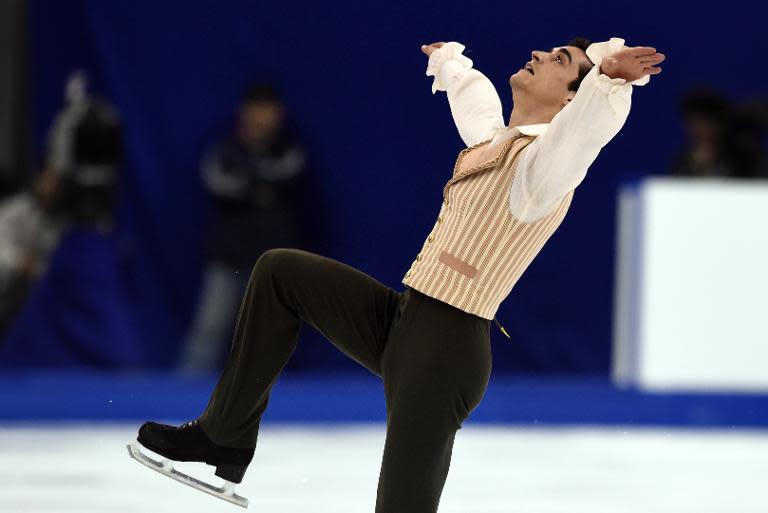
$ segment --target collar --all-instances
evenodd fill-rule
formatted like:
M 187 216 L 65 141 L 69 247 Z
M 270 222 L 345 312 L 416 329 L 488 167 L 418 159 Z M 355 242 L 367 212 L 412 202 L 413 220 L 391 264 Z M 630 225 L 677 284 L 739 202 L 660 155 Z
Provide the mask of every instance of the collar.
M 491 147 L 519 134 L 530 136 L 538 136 L 545 133 L 550 123 L 538 123 L 540 124 L 520 125 L 513 127 L 501 127 L 496 133 L 491 143 Z
M 545 133 L 550 123 L 539 123 L 541 124 L 522 125 L 515 127 L 521 134 L 529 136 L 537 136 L 541 135 Z

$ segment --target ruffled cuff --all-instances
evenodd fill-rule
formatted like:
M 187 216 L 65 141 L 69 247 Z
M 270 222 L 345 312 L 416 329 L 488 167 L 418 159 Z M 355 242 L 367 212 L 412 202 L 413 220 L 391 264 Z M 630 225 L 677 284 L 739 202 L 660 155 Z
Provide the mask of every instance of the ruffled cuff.
M 598 69 L 603 59 L 617 52 L 627 48 L 624 44 L 625 39 L 615 37 L 606 42 L 594 43 L 587 48 L 586 53 L 588 57 L 595 65 Z M 648 83 L 650 79 L 650 75 L 646 75 L 630 83 L 633 85 L 642 86 Z M 621 84 L 626 82 L 622 79 L 612 79 L 609 77 L 605 76 L 607 79 L 612 81 L 621 80 Z M 601 80 L 604 75 L 601 74 Z
M 589 80 L 594 81 L 595 86 L 600 90 L 606 94 L 618 94 L 623 96 L 627 96 L 631 95 L 632 89 L 631 85 L 625 79 L 619 78 L 612 78 L 605 74 L 599 72 L 599 68 L 596 64 L 584 80 Z
M 435 76 L 432 88 L 432 93 L 435 94 L 438 90 L 445 91 L 447 86 L 445 78 L 441 72 L 445 63 L 452 62 L 452 69 L 455 68 L 457 72 L 462 70 L 471 68 L 473 64 L 472 60 L 462 55 L 465 46 L 456 42 L 447 42 L 440 48 L 436 50 L 430 55 L 426 72 L 426 76 Z M 458 63 L 458 66 L 453 65 Z

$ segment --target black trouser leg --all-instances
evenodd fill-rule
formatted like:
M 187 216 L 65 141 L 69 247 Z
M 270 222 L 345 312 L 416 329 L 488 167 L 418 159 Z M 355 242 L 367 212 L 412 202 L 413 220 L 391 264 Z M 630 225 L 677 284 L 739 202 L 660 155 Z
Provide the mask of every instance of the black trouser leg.
M 387 403 L 387 435 L 377 495 L 376 513 L 435 513 L 449 468 L 455 433 L 485 393 L 490 373 L 489 321 L 467 313 L 410 289 L 403 294 L 387 287 L 365 274 L 331 259 L 298 250 L 277 249 L 265 252 L 255 266 L 241 307 L 230 356 L 207 408 L 200 420 L 202 428 L 215 443 L 232 447 L 255 447 L 260 418 L 266 407 L 272 386 L 295 348 L 301 319 L 315 327 L 345 353 L 383 378 Z
M 436 513 L 448 472 L 456 432 L 472 410 L 479 404 L 485 392 L 491 371 L 491 355 L 489 339 L 489 321 L 467 313 L 415 291 L 408 291 L 405 298 L 408 302 L 401 317 L 393 324 L 383 357 L 382 370 L 387 402 L 387 435 L 378 489 L 376 513 Z
M 267 405 L 271 389 L 295 348 L 302 320 L 313 326 L 346 354 L 376 374 L 381 375 L 380 362 L 390 324 L 401 294 L 356 269 L 326 257 L 295 249 L 273 249 L 262 254 L 254 267 L 241 305 L 231 351 L 222 374 L 205 411 L 200 418 L 200 426 L 215 443 L 231 447 L 255 447 L 260 419 Z

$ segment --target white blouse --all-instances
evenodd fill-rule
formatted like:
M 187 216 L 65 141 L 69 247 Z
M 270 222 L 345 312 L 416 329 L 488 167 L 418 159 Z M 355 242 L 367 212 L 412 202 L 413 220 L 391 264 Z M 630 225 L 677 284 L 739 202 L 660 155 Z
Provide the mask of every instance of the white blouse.
M 624 39 L 613 38 L 608 42 L 592 44 L 586 53 L 595 65 L 582 82 L 574 98 L 548 123 L 507 127 L 502 114 L 502 107 L 498 94 L 489 79 L 479 71 L 472 68 L 473 62 L 462 54 L 465 47 L 459 43 L 449 42 L 430 55 L 426 75 L 435 77 L 431 91 L 446 91 L 453 118 L 462 139 L 468 147 L 492 138 L 491 146 L 498 144 L 520 133 L 537 137 L 521 153 L 516 174 L 510 189 L 510 212 L 523 222 L 532 222 L 545 216 L 572 190 L 582 182 L 601 148 L 611 140 L 624 124 L 630 110 L 632 85 L 643 85 L 648 82 L 648 75 L 629 84 L 623 79 L 613 79 L 599 72 L 600 63 L 604 57 L 624 48 Z

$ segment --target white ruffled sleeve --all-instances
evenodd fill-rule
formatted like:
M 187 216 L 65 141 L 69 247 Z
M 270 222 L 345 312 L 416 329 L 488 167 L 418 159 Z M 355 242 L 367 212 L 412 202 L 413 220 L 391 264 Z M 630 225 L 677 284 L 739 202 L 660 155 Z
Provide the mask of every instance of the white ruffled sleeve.
M 472 68 L 473 64 L 472 60 L 461 54 L 465 51 L 465 46 L 457 42 L 447 42 L 440 48 L 436 50 L 430 55 L 426 73 L 427 76 L 435 76 L 432 88 L 433 95 L 438 91 L 446 91 L 449 79 L 462 70 Z M 450 70 L 443 71 L 443 66 L 450 61 L 453 61 L 449 64 Z
M 604 58 L 627 48 L 624 39 L 613 37 L 609 41 L 598 43 L 594 43 L 589 46 L 586 51 L 587 56 L 595 65 L 598 69 L 601 63 Z M 630 83 L 633 85 L 642 86 L 647 84 L 650 79 L 650 75 L 646 75 Z
M 510 191 L 510 212 L 524 223 L 532 222 L 546 216 L 561 202 L 565 195 L 576 188 L 587 175 L 587 171 L 601 150 L 619 131 L 627 119 L 631 105 L 632 86 L 623 79 L 613 79 L 600 73 L 597 64 L 584 78 L 574 98 L 552 120 L 545 133 L 537 137 L 520 155 L 516 173 Z
M 465 46 L 455 42 L 449 42 L 431 54 L 426 74 L 435 78 L 432 88 L 433 95 L 436 91 L 446 91 L 451 113 L 460 136 L 468 147 L 493 137 L 497 130 L 505 125 L 502 113 L 502 105 L 494 86 L 488 78 L 473 67 L 473 62 L 462 54 Z

